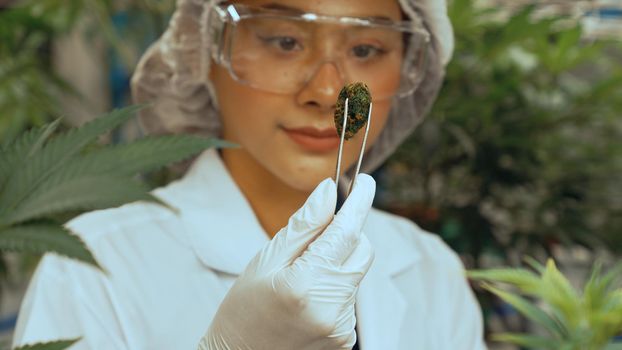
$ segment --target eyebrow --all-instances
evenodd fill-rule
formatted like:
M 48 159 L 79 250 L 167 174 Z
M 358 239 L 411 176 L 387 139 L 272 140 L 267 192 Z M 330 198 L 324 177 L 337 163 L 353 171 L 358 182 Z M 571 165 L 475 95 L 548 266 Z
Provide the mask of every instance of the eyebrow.
M 298 8 L 282 4 L 276 3 L 270 3 L 266 4 L 260 5 L 261 8 L 276 10 L 282 10 L 287 12 L 291 12 L 297 14 L 302 14 L 306 12 Z
M 276 10 L 280 10 L 292 13 L 293 14 L 303 14 L 308 12 L 303 10 L 302 9 L 282 4 L 276 3 L 267 3 L 269 4 L 264 4 L 260 6 L 262 8 Z M 386 16 L 381 16 L 369 16 L 361 17 L 359 18 L 370 20 L 374 20 L 389 21 L 393 22 L 394 20 Z

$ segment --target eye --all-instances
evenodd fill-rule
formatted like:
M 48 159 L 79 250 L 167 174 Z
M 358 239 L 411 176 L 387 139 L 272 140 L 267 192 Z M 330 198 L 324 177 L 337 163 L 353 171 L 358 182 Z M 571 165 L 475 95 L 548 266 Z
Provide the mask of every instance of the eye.
M 292 37 L 284 36 L 275 36 L 271 37 L 264 37 L 260 38 L 266 43 L 275 47 L 280 50 L 287 52 L 294 51 L 302 49 L 302 47 L 298 41 L 298 40 Z
M 282 37 L 278 39 L 278 43 L 280 48 L 286 51 L 291 51 L 297 48 L 298 44 L 297 40 L 291 37 Z
M 358 58 L 362 58 L 364 59 L 380 55 L 385 52 L 383 50 L 374 46 L 365 44 L 366 45 L 358 45 L 353 47 L 352 50 L 353 55 Z

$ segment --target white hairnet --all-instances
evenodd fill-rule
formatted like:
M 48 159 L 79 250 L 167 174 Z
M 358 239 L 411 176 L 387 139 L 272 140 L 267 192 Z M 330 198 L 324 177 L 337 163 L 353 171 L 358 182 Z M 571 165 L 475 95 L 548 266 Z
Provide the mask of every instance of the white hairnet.
M 132 90 L 135 103 L 151 103 L 151 107 L 141 110 L 139 117 L 145 132 L 152 134 L 179 133 L 199 133 L 219 138 L 221 126 L 218 110 L 208 75 L 210 59 L 205 48 L 210 45 L 210 36 L 204 33 L 208 9 L 222 1 L 218 0 L 178 0 L 176 10 L 164 35 L 151 46 L 141 59 L 132 79 Z M 410 96 L 395 99 L 386 125 L 376 142 L 366 154 L 362 171 L 371 172 L 383 163 L 415 128 L 432 106 L 443 80 L 446 65 L 453 51 L 453 34 L 447 11 L 445 0 L 399 0 L 402 9 L 411 20 L 422 22 L 431 35 L 425 76 L 416 91 Z

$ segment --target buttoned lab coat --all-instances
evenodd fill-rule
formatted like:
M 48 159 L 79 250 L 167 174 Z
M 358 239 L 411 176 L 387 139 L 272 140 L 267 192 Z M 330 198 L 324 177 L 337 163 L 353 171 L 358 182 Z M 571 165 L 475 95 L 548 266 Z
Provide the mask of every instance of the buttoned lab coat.
M 175 208 L 178 212 L 151 203 L 137 202 L 117 208 L 92 212 L 74 219 L 67 225 L 82 237 L 108 274 L 103 273 L 85 264 L 48 253 L 38 266 L 23 301 L 14 337 L 15 345 L 54 339 L 83 337 L 72 349 L 196 349 L 226 293 L 255 254 L 269 241 L 247 201 L 230 176 L 215 150 L 208 150 L 201 155 L 182 179 L 155 191 L 156 195 Z M 424 232 L 408 220 L 374 209 L 367 218 L 364 230 L 375 250 L 375 261 L 361 284 L 356 299 L 357 327 L 360 349 L 365 350 L 419 349 L 432 350 L 484 349 L 480 309 L 465 279 L 460 260 L 438 237 Z

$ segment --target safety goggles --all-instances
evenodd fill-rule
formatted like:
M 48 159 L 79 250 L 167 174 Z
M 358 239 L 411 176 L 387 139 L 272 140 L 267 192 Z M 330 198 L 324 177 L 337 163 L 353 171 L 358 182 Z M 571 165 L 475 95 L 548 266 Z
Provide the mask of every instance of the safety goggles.
M 414 91 L 424 76 L 429 35 L 419 24 L 406 21 L 399 22 L 375 18 L 336 17 L 310 13 L 300 13 L 290 10 L 255 7 L 226 3 L 215 6 L 207 16 L 207 27 L 212 43 L 209 48 L 211 58 L 218 64 L 227 68 L 235 81 L 262 90 L 276 93 L 291 94 L 300 91 L 314 76 L 322 65 L 332 64 L 338 73 L 339 85 L 355 82 L 363 82 L 367 84 L 375 100 L 407 95 Z

